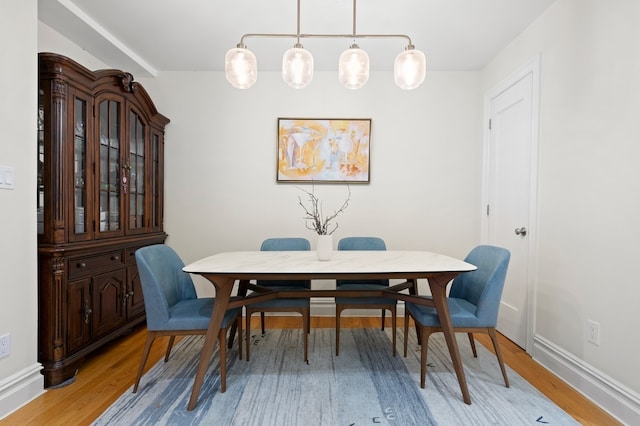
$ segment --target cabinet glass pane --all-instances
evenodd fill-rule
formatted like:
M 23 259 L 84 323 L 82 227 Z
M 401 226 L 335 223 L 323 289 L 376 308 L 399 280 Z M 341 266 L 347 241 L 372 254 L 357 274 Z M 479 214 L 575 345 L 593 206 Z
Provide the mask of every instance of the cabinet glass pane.
M 99 108 L 100 146 L 99 175 L 100 201 L 99 212 L 100 220 L 99 231 L 112 231 L 120 229 L 120 193 L 121 189 L 120 182 L 120 172 L 121 168 L 120 159 L 120 103 L 113 101 L 107 100 L 100 103 Z
M 145 128 L 138 114 L 131 112 L 129 119 L 130 124 L 129 167 L 130 178 L 129 187 L 130 194 L 129 201 L 129 229 L 144 228 L 144 200 L 145 196 L 144 179 L 145 172 L 144 167 L 145 161 L 144 138 Z
M 44 231 L 44 163 L 45 159 L 44 144 L 44 108 L 43 101 L 44 92 L 39 89 L 38 100 L 38 110 L 37 125 L 38 132 L 37 136 L 38 140 L 37 179 L 37 232 L 41 235 Z
M 153 198 L 152 203 L 152 216 L 151 220 L 154 227 L 159 226 L 158 213 L 158 204 L 160 200 L 158 192 L 159 172 L 160 168 L 159 161 L 159 146 L 160 140 L 158 134 L 153 134 L 152 139 L 152 170 L 151 174 L 152 186 L 152 194 Z
M 137 156 L 137 164 L 136 168 L 137 172 L 137 179 L 136 192 L 140 195 L 144 195 L 144 157 L 140 156 Z
M 75 233 L 83 233 L 87 232 L 85 221 L 85 212 L 87 196 L 86 191 L 86 172 L 87 140 L 86 133 L 87 105 L 86 101 L 76 98 L 74 102 L 74 199 L 74 227 Z

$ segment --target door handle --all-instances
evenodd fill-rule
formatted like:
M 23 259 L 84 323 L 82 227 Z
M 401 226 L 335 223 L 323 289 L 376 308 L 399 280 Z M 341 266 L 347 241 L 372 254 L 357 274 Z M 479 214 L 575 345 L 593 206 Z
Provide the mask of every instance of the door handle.
M 516 228 L 515 230 L 515 234 L 517 235 L 526 236 L 527 232 L 527 229 L 524 227 L 520 227 L 522 228 Z

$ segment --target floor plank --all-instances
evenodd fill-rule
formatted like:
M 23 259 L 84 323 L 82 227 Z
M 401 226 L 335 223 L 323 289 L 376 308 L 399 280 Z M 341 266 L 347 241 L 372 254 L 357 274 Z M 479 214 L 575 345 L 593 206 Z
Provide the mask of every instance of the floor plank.
M 127 391 L 134 381 L 146 335 L 146 328 L 140 327 L 131 333 L 107 345 L 89 357 L 81 367 L 74 383 L 63 388 L 47 390 L 44 394 L 1 421 L 1 425 L 88 425 L 94 420 L 122 394 Z M 536 362 L 518 346 L 504 337 L 500 336 L 504 362 L 583 425 L 619 425 L 620 423 Z M 268 316 L 266 328 L 288 328 L 301 326 L 300 318 L 288 316 Z M 341 327 L 380 327 L 380 319 L 372 317 L 342 317 Z M 154 343 L 145 371 L 149 369 L 163 357 L 168 338 L 160 338 Z M 331 328 L 335 326 L 334 317 L 311 317 L 311 326 L 317 328 Z M 477 335 L 477 339 L 492 352 L 489 336 Z M 252 318 L 251 329 L 259 328 L 259 316 Z M 391 319 L 387 318 L 386 326 L 391 327 Z M 399 339 L 402 332 L 399 328 Z

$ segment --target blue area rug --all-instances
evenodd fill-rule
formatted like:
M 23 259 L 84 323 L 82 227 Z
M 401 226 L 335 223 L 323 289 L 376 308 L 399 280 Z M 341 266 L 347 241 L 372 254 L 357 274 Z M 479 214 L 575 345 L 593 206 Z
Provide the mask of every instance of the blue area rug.
M 204 382 L 196 409 L 190 412 L 186 409 L 192 388 L 198 359 L 203 342 L 201 336 L 184 338 L 172 352 L 172 358 L 166 363 L 160 361 L 143 377 L 137 394 L 126 392 L 96 420 L 95 425 L 377 425 L 578 425 L 573 419 L 509 368 L 511 388 L 505 387 L 495 356 L 478 343 L 478 358 L 473 358 L 466 335 L 459 335 L 459 344 L 473 405 L 464 404 L 442 334 L 435 334 L 430 339 L 426 390 L 419 387 L 419 350 L 413 330 L 409 338 L 410 352 L 407 358 L 401 356 L 402 332 L 398 333 L 398 356 L 393 357 L 389 332 L 376 329 L 342 329 L 340 355 L 335 357 L 335 335 L 333 329 L 312 329 L 309 338 L 309 364 L 304 363 L 302 335 L 299 329 L 287 330 L 268 330 L 264 336 L 258 333 L 252 339 L 251 361 L 237 360 L 237 347 L 230 351 L 226 393 L 219 393 L 219 371 L 216 351 Z

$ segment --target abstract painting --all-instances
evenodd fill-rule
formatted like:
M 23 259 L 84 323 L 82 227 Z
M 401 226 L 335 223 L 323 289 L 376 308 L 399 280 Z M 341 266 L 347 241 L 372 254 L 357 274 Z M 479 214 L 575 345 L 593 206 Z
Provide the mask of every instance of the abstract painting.
M 278 118 L 277 163 L 277 182 L 349 183 L 369 183 L 371 119 L 328 119 L 306 118 Z

